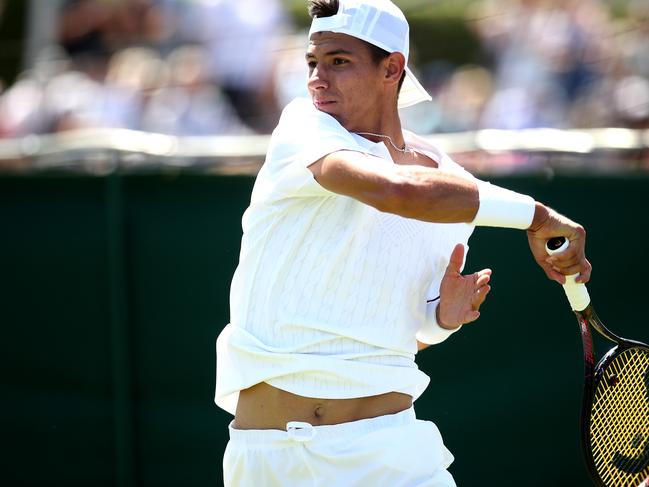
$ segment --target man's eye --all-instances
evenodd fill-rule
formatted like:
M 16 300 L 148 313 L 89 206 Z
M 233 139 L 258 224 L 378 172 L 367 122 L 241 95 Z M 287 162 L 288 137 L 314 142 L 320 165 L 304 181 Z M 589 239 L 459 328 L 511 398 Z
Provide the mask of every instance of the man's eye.
M 315 61 L 308 61 L 307 64 L 309 69 L 312 70 L 316 68 L 317 64 Z
M 333 60 L 333 64 L 335 65 L 339 65 L 344 64 L 348 62 L 346 59 L 336 58 Z

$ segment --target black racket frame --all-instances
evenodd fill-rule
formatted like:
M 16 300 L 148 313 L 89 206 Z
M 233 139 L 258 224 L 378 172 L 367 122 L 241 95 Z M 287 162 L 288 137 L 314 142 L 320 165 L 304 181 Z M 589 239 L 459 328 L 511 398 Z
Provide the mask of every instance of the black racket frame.
M 628 349 L 639 347 L 649 350 L 649 346 L 641 342 L 627 339 L 617 336 L 607 328 L 600 319 L 591 304 L 584 311 L 574 311 L 579 323 L 583 346 L 584 362 L 584 384 L 581 409 L 580 432 L 582 447 L 586 465 L 592 480 L 599 487 L 610 487 L 603 483 L 597 470 L 593 456 L 590 435 L 591 409 L 595 393 L 600 382 L 608 379 L 603 376 L 609 364 Z M 616 344 L 595 364 L 594 348 L 591 327 L 607 339 Z

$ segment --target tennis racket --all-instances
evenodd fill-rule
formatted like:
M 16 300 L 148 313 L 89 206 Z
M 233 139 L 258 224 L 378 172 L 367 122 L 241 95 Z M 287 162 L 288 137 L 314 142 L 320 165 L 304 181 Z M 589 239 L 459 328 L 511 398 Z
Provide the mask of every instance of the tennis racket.
M 584 365 L 584 384 L 581 415 L 581 440 L 587 466 L 595 485 L 602 487 L 649 487 L 649 348 L 646 344 L 618 337 L 606 328 L 593 309 L 585 284 L 575 282 L 576 275 L 566 277 L 565 292 L 579 323 L 583 343 Z M 615 344 L 596 365 L 591 328 Z M 568 241 L 562 237 L 548 240 L 546 247 L 549 255 L 563 251 L 568 247 Z

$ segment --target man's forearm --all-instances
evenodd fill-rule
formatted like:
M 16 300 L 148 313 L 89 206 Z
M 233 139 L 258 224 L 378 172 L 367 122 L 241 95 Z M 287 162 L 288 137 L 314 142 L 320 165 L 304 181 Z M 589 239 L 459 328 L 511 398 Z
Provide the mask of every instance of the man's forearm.
M 534 225 L 540 226 L 547 217 L 547 211 L 543 205 L 536 202 L 532 197 L 502 188 L 483 181 L 467 179 L 438 171 L 410 166 L 405 166 L 396 170 L 399 178 L 391 198 L 387 198 L 387 210 L 408 217 L 427 221 L 443 223 L 472 223 L 478 226 L 484 226 L 523 229 L 527 229 Z

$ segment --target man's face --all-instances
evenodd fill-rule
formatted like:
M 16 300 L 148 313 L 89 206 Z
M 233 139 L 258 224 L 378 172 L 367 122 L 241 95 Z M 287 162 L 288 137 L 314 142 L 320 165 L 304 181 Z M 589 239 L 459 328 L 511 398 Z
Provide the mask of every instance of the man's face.
M 370 130 L 379 123 L 383 106 L 385 68 L 374 63 L 369 48 L 363 41 L 348 35 L 328 32 L 312 34 L 307 51 L 306 59 L 309 69 L 308 90 L 315 107 L 319 110 L 331 115 L 349 131 L 365 131 Z

